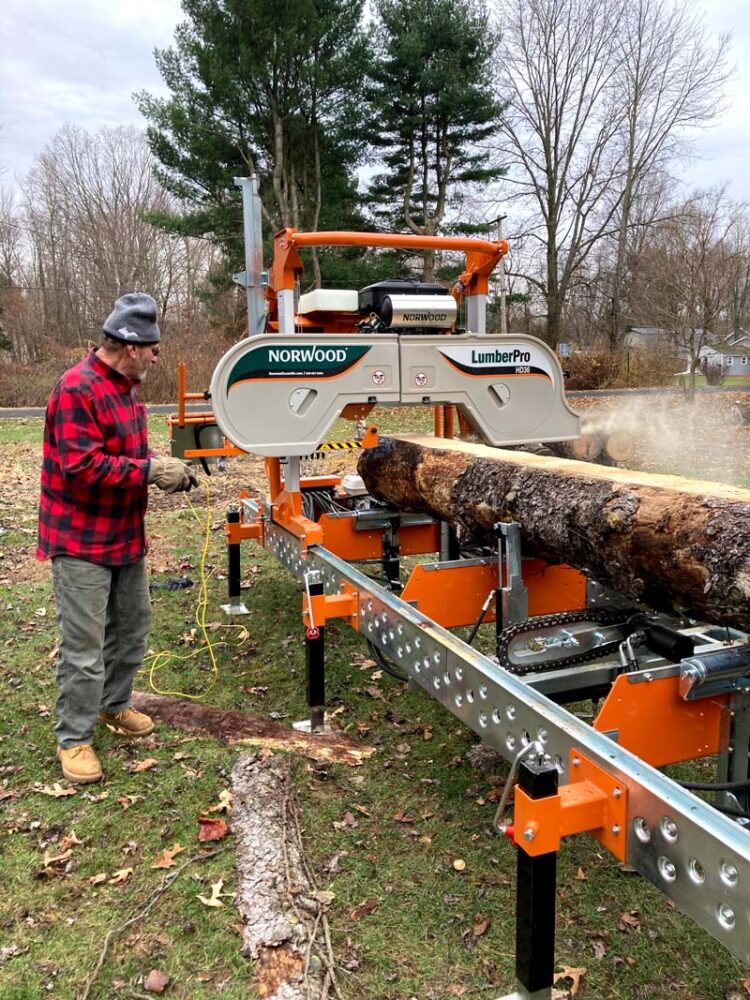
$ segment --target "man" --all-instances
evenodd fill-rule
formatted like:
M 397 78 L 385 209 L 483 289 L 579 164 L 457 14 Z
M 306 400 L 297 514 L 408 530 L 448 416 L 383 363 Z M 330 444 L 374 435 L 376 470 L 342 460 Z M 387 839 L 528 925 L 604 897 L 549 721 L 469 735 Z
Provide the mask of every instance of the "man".
M 144 293 L 130 293 L 119 298 L 103 327 L 102 344 L 60 378 L 49 399 L 45 423 L 37 558 L 51 558 L 57 619 L 61 634 L 56 677 L 58 688 L 56 735 L 63 776 L 75 783 L 100 781 L 104 774 L 92 746 L 96 721 L 127 737 L 145 736 L 154 730 L 151 718 L 131 708 L 132 682 L 145 653 L 151 615 L 145 556 L 146 542 L 144 527 L 148 483 L 172 494 L 199 484 L 192 470 L 178 458 L 158 458 L 148 450 L 146 408 L 138 399 L 138 388 L 158 358 L 160 337 L 155 300 Z

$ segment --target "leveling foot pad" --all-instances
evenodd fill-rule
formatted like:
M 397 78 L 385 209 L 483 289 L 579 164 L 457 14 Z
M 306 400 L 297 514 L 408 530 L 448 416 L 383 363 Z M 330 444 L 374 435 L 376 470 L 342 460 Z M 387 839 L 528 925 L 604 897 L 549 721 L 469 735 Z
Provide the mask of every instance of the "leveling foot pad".
M 226 615 L 232 616 L 233 615 L 246 615 L 250 613 L 248 609 L 244 603 L 239 603 L 235 604 L 225 604 L 220 606 Z
M 329 721 L 325 720 L 318 722 L 309 718 L 296 721 L 292 724 L 294 730 L 300 732 L 318 734 L 330 734 L 332 731 Z
M 250 744 L 278 751 L 295 752 L 317 761 L 325 761 L 354 767 L 359 766 L 374 753 L 374 749 L 361 746 L 342 731 L 335 730 L 328 733 L 313 733 L 301 732 L 277 722 L 235 711 L 227 711 L 214 707 L 165 696 L 133 692 L 133 706 L 141 711 L 147 712 L 154 720 L 174 728 L 206 737 L 218 739 L 230 744 Z
M 232 803 L 231 827 L 236 839 L 237 905 L 243 920 L 242 954 L 254 960 L 255 994 L 297 1000 L 328 995 L 334 964 L 332 952 L 326 941 L 325 911 L 332 897 L 311 884 L 304 861 L 301 834 L 296 802 L 288 775 L 288 758 L 244 754 L 238 758 L 231 775 Z

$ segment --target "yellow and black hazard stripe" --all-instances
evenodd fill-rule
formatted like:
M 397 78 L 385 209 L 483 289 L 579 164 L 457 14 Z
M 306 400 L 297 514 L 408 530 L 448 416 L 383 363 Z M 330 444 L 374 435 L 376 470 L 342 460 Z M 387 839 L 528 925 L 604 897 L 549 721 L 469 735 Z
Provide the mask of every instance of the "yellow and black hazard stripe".
M 338 451 L 344 451 L 362 449 L 364 446 L 363 442 L 358 440 L 350 440 L 346 441 L 332 441 L 322 442 L 315 451 L 306 457 L 314 459 L 327 457 L 331 452 Z

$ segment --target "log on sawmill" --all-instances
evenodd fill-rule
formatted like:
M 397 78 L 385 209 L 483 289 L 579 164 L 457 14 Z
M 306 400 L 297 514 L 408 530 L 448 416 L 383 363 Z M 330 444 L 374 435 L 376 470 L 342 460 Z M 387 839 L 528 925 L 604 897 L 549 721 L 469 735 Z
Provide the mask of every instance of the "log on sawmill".
M 552 563 L 566 563 L 633 600 L 711 622 L 750 631 L 750 490 L 673 476 L 643 473 L 453 440 L 409 436 L 382 439 L 377 448 L 363 450 L 358 468 L 371 494 L 405 510 L 427 512 L 454 525 L 462 541 L 491 542 L 496 522 L 513 520 L 520 524 L 525 555 L 541 557 Z

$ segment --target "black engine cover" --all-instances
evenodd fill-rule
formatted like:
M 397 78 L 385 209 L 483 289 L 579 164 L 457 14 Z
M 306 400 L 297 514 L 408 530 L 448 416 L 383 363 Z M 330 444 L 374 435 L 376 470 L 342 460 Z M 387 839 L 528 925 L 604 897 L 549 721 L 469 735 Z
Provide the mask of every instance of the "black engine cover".
M 384 298 L 393 295 L 450 295 L 449 290 L 441 285 L 434 283 L 421 282 L 415 279 L 395 279 L 375 283 L 360 290 L 358 294 L 359 310 L 362 314 L 374 312 L 380 316 Z

